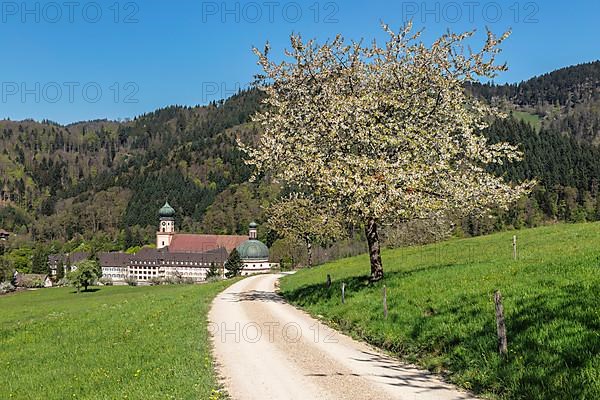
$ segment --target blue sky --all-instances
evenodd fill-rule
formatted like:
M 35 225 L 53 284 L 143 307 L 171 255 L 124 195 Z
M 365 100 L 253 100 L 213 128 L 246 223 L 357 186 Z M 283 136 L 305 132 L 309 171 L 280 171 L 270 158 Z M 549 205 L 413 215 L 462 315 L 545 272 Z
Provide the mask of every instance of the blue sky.
M 486 26 L 498 34 L 512 27 L 513 34 L 503 47 L 502 60 L 508 62 L 510 70 L 499 78 L 499 82 L 515 82 L 565 66 L 600 59 L 600 25 L 597 20 L 600 10 L 600 2 L 579 0 L 567 2 L 555 1 L 476 0 L 440 1 L 295 1 L 275 0 L 234 2 L 230 1 L 174 0 L 102 1 L 4 1 L 0 2 L 1 91 L 0 96 L 0 118 L 50 120 L 63 123 L 100 118 L 114 119 L 131 117 L 172 104 L 194 105 L 229 96 L 239 87 L 246 87 L 258 70 L 251 46 L 262 47 L 268 39 L 273 45 L 273 54 L 280 54 L 287 45 L 290 32 L 299 32 L 306 38 L 329 39 L 339 32 L 350 39 L 383 38 L 379 23 L 381 19 L 396 28 L 411 16 L 416 27 L 425 29 L 425 41 L 431 40 L 448 29 L 455 31 L 477 29 L 478 33 L 473 43 L 475 47 L 482 42 Z

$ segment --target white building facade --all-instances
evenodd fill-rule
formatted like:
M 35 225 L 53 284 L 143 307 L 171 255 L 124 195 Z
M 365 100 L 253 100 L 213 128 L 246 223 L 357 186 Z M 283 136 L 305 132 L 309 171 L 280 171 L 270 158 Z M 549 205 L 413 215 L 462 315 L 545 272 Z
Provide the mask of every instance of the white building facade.
M 279 264 L 269 263 L 269 248 L 258 239 L 257 224 L 253 222 L 249 225 L 248 235 L 211 235 L 177 234 L 175 227 L 175 211 L 167 202 L 159 211 L 159 225 L 156 234 L 156 248 L 143 248 L 135 254 L 129 254 L 122 252 L 107 252 L 98 254 L 103 278 L 110 279 L 116 284 L 125 284 L 132 281 L 142 284 L 165 280 L 183 280 L 191 282 L 201 282 L 206 280 L 210 270 L 216 270 L 218 276 L 225 276 L 225 264 L 232 250 L 237 249 L 243 264 L 242 275 L 268 272 Z M 74 268 L 75 263 L 89 257 L 88 253 L 78 253 L 70 255 L 53 255 L 49 257 L 49 264 L 55 276 L 58 268 Z

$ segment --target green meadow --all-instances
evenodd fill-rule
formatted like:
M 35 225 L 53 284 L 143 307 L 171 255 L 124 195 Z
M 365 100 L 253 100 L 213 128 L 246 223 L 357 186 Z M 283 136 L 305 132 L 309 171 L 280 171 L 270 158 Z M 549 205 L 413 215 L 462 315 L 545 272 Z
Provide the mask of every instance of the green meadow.
M 72 288 L 54 288 L 23 292 L 0 297 L 0 399 L 199 399 L 220 398 L 213 368 L 206 326 L 207 313 L 213 297 L 231 282 L 219 282 L 202 285 L 182 285 L 147 287 L 134 287 L 122 286 L 95 288 L 77 295 Z
M 538 132 L 540 131 L 542 123 L 540 117 L 537 115 L 530 113 L 522 111 L 512 111 L 512 114 L 516 119 L 521 120 L 528 123 Z
M 290 301 L 341 330 L 386 350 L 395 355 L 433 371 L 445 374 L 448 380 L 485 397 L 503 399 L 600 399 L 600 223 L 589 224 L 558 225 L 467 239 L 456 239 L 432 245 L 389 250 L 382 252 L 386 275 L 383 281 L 373 285 L 368 283 L 369 262 L 366 255 L 341 260 L 285 277 L 281 283 L 281 292 Z M 508 341 L 508 354 L 505 358 L 498 355 L 493 293 L 499 289 L 503 295 Z M 383 314 L 382 291 L 384 284 L 387 288 L 389 313 L 386 320 Z M 518 261 L 513 260 L 512 234 L 518 237 Z M 341 283 L 346 283 L 346 303 L 341 304 Z M 331 275 L 333 283 L 329 290 L 325 285 L 327 273 Z

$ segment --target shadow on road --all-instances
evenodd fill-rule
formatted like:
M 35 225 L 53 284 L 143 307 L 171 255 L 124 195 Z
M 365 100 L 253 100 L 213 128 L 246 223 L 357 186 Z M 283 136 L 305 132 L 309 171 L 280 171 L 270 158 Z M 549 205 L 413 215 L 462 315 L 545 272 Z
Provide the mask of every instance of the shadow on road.
M 235 293 L 231 293 L 232 302 L 252 302 L 252 301 L 277 303 L 281 304 L 286 303 L 284 299 L 280 296 L 273 292 L 255 290 L 245 292 Z

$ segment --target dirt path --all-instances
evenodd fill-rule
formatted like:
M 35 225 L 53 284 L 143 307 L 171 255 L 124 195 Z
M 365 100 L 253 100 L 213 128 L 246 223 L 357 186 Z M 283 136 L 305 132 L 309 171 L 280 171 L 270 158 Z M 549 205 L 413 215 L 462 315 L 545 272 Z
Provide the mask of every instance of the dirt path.
M 274 291 L 274 285 L 280 275 L 261 275 L 245 279 L 233 285 L 216 297 L 211 310 L 209 329 L 213 337 L 215 353 L 219 372 L 230 395 L 236 400 L 258 399 L 262 400 L 362 399 L 421 399 L 441 400 L 474 398 L 437 379 L 429 373 L 400 363 L 367 346 L 329 328 L 283 301 Z

